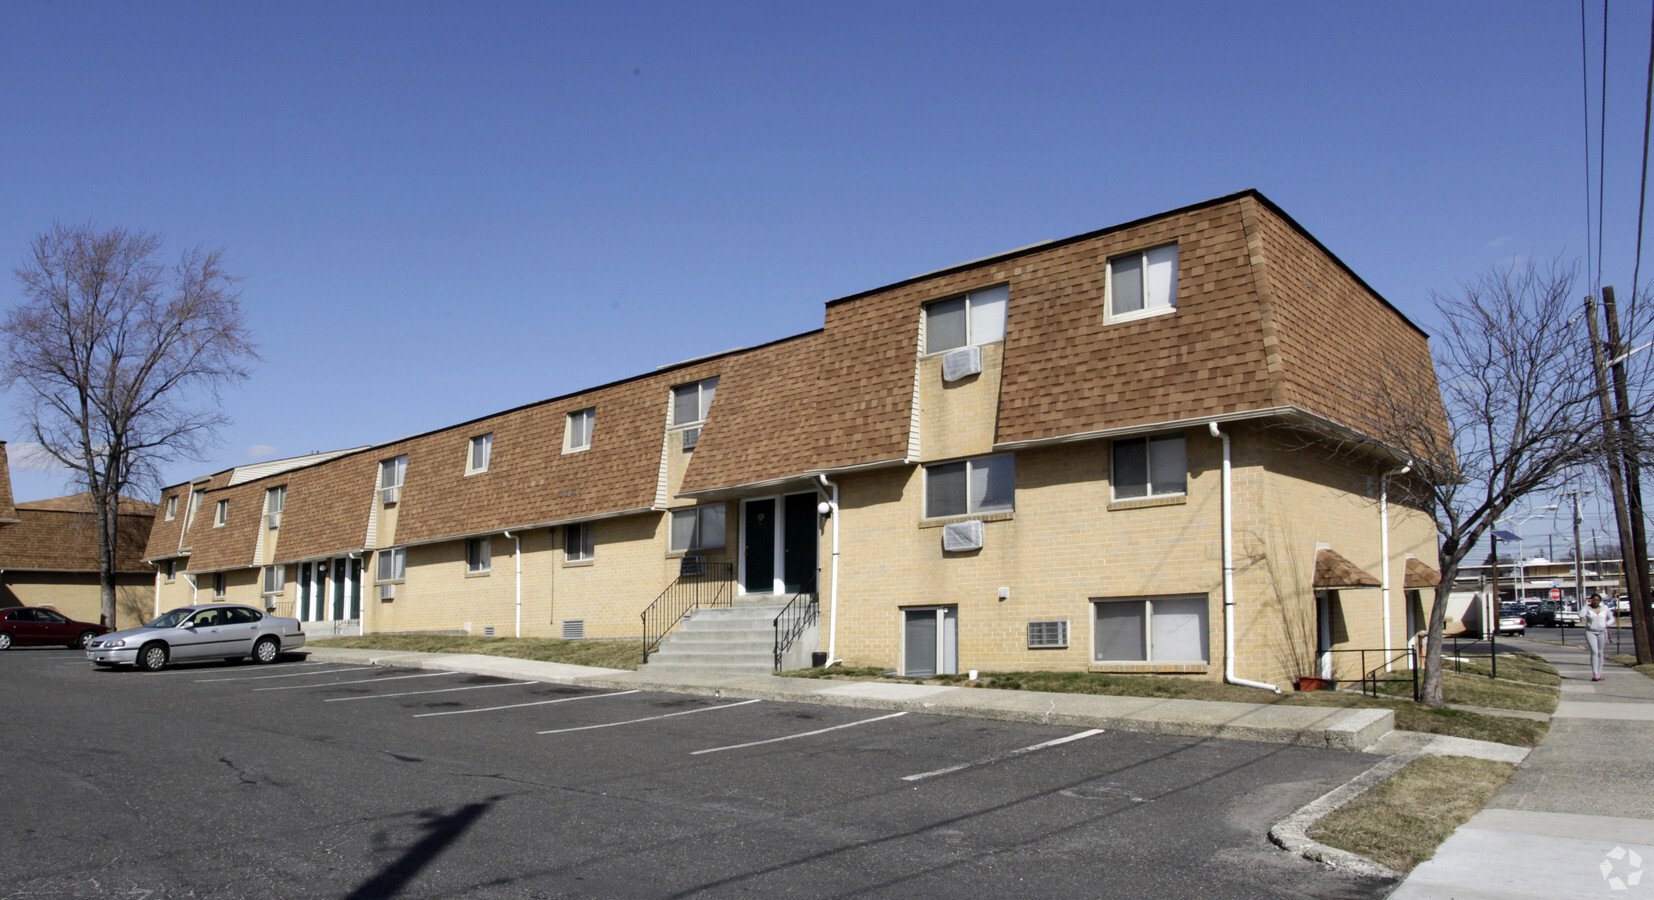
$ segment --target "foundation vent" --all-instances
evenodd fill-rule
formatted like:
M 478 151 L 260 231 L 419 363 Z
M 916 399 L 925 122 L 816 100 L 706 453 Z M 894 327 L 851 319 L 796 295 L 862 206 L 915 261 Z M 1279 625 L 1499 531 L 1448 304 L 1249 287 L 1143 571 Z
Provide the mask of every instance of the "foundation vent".
M 584 620 L 564 620 L 562 624 L 562 638 L 565 640 L 583 640 L 585 637 L 584 626 Z

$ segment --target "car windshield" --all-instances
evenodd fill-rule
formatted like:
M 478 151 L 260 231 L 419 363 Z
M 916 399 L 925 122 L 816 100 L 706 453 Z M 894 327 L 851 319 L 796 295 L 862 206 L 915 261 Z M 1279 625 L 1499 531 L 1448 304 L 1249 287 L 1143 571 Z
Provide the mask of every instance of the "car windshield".
M 187 609 L 176 609 L 168 612 L 148 623 L 146 627 L 159 628 L 168 628 L 177 627 L 192 611 Z

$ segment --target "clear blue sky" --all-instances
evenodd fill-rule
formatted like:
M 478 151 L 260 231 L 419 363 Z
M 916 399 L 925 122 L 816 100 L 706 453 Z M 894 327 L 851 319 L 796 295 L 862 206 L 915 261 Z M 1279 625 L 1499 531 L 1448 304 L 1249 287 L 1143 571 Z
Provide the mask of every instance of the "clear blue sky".
M 225 403 L 235 419 L 215 457 L 168 471 L 170 482 L 252 461 L 390 440 L 695 357 L 819 328 L 825 301 L 968 259 L 1087 231 L 1250 187 L 1265 192 L 1427 331 L 1433 326 L 1428 298 L 1515 256 L 1583 258 L 1587 237 L 1580 7 L 1570 2 L 956 3 L 96 3 L 16 1 L 0 4 L 0 263 L 18 266 L 32 237 L 58 221 L 159 230 L 171 251 L 223 246 L 266 361 Z M 1625 290 L 1631 278 L 1650 7 L 1617 3 L 1610 14 L 1606 281 Z M 18 500 L 67 494 L 65 477 L 18 464 L 21 435 L 9 398 L 0 398 L 0 438 L 11 440 Z M 1591 74 L 1599 70 L 1600 5 L 1591 0 Z M 9 278 L 0 282 L 0 308 L 20 296 Z

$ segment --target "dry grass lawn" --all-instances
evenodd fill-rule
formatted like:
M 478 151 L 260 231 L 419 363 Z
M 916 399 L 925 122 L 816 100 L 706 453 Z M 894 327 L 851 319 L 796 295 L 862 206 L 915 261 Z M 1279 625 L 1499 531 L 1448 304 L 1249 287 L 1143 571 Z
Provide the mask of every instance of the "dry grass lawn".
M 597 641 L 570 641 L 546 638 L 495 638 L 425 634 L 374 634 L 322 639 L 308 642 L 314 646 L 412 652 L 469 653 L 617 669 L 635 670 L 641 659 L 641 645 L 637 642 Z
M 1307 832 L 1312 839 L 1364 856 L 1403 873 L 1431 857 L 1438 846 L 1456 828 L 1480 811 L 1516 768 L 1508 763 L 1453 757 L 1421 757 L 1394 776 L 1323 819 Z

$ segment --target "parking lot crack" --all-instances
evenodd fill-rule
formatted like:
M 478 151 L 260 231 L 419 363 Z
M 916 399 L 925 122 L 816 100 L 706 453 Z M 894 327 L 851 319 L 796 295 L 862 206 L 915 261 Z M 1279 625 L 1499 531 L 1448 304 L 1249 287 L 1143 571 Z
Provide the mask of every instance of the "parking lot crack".
M 227 757 L 220 757 L 219 761 L 235 772 L 241 784 L 255 785 L 261 783 L 261 780 L 250 774 L 249 771 L 240 767 Z

